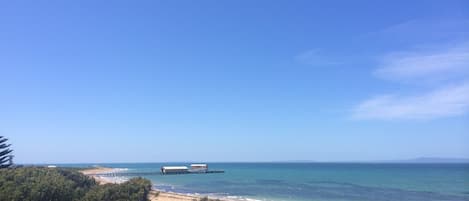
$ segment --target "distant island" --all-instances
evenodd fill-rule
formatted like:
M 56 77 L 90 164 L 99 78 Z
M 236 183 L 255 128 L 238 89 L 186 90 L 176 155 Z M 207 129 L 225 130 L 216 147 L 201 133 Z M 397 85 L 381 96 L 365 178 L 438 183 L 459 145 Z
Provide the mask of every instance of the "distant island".
M 396 160 L 382 160 L 356 161 L 326 161 L 304 160 L 297 160 L 279 161 L 275 161 L 271 163 L 469 163 L 469 158 L 454 158 L 432 157 L 419 157 L 417 158 L 408 159 Z
M 409 159 L 407 160 L 397 161 L 395 162 L 412 163 L 469 163 L 469 159 L 465 158 L 449 158 L 431 157 L 418 157 L 420 158 Z

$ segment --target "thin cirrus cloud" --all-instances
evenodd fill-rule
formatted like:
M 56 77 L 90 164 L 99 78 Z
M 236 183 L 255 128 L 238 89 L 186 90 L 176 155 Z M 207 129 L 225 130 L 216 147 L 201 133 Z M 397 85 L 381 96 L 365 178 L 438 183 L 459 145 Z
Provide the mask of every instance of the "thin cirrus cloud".
M 330 60 L 318 49 L 311 49 L 300 54 L 295 57 L 295 60 L 300 63 L 310 65 L 333 65 L 340 64 L 339 62 Z
M 460 46 L 446 49 L 446 50 L 434 52 L 406 52 L 392 53 L 385 56 L 383 60 L 383 65 L 373 72 L 376 76 L 387 79 L 400 80 L 409 80 L 409 79 L 421 81 L 432 79 L 438 80 L 436 79 L 453 78 L 465 76 L 469 73 L 469 43 L 466 43 Z
M 353 111 L 353 117 L 357 119 L 431 119 L 462 115 L 469 112 L 469 83 L 468 79 L 469 69 L 469 43 L 463 43 L 463 45 L 434 52 L 417 52 L 393 53 L 386 56 L 381 66 L 373 72 L 375 76 L 387 79 L 410 82 L 426 82 L 429 80 L 436 81 L 439 86 L 429 91 L 404 96 L 396 94 L 386 94 L 375 96 L 358 104 Z
M 354 117 L 357 119 L 430 119 L 460 115 L 469 112 L 469 83 L 465 83 L 436 89 L 432 91 L 420 94 L 409 96 L 387 95 L 382 95 L 372 98 L 361 103 L 354 109 Z
M 375 32 L 371 32 L 365 35 L 387 41 L 391 40 L 395 42 L 402 42 L 411 44 L 420 43 L 425 43 L 429 41 L 456 40 L 467 40 L 469 35 L 469 19 L 463 18 L 452 18 L 447 19 L 441 19 L 437 20 L 433 19 L 417 19 L 405 21 L 385 28 Z

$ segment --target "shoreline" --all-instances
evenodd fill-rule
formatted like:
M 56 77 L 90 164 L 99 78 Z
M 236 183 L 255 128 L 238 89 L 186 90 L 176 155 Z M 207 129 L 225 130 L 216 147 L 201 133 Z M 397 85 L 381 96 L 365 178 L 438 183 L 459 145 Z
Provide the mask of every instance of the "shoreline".
M 113 173 L 118 172 L 123 170 L 115 168 L 100 167 L 96 167 L 94 168 L 78 171 L 85 175 L 94 178 L 100 185 L 109 184 L 119 184 L 124 182 L 127 180 L 121 179 L 112 179 L 108 177 L 98 176 L 97 174 Z
M 123 169 L 116 168 L 98 167 L 82 170 L 80 172 L 85 175 L 93 178 L 97 181 L 99 185 L 112 184 L 118 184 L 123 183 L 128 180 L 125 178 L 112 178 L 95 175 L 98 174 L 113 173 L 122 171 L 126 171 Z M 161 191 L 153 188 L 149 195 L 149 200 L 152 201 L 195 201 L 202 200 L 207 197 L 205 196 L 189 195 L 180 193 L 172 192 Z M 217 198 L 208 198 L 207 201 L 211 201 L 218 200 L 227 201 L 229 200 Z

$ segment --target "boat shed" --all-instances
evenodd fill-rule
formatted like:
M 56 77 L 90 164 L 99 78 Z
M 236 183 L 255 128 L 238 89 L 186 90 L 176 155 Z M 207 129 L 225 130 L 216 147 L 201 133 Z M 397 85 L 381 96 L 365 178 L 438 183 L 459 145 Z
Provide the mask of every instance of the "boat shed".
M 208 165 L 206 164 L 191 164 L 190 167 L 191 165 L 191 169 L 208 169 Z
M 165 166 L 161 167 L 161 173 L 166 174 L 181 174 L 188 173 L 188 167 L 184 166 Z
M 206 164 L 192 164 L 190 165 L 191 169 L 189 171 L 192 173 L 206 173 L 208 170 L 208 165 Z

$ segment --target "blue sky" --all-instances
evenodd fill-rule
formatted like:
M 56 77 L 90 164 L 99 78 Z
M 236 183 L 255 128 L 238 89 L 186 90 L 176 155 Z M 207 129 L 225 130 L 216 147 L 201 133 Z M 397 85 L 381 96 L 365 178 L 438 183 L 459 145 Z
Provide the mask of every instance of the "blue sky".
M 465 1 L 4 1 L 0 3 L 0 133 L 11 139 L 18 163 L 33 163 L 197 161 L 277 161 L 291 160 L 346 161 L 388 160 L 421 157 L 436 157 L 469 158 L 469 2 Z

